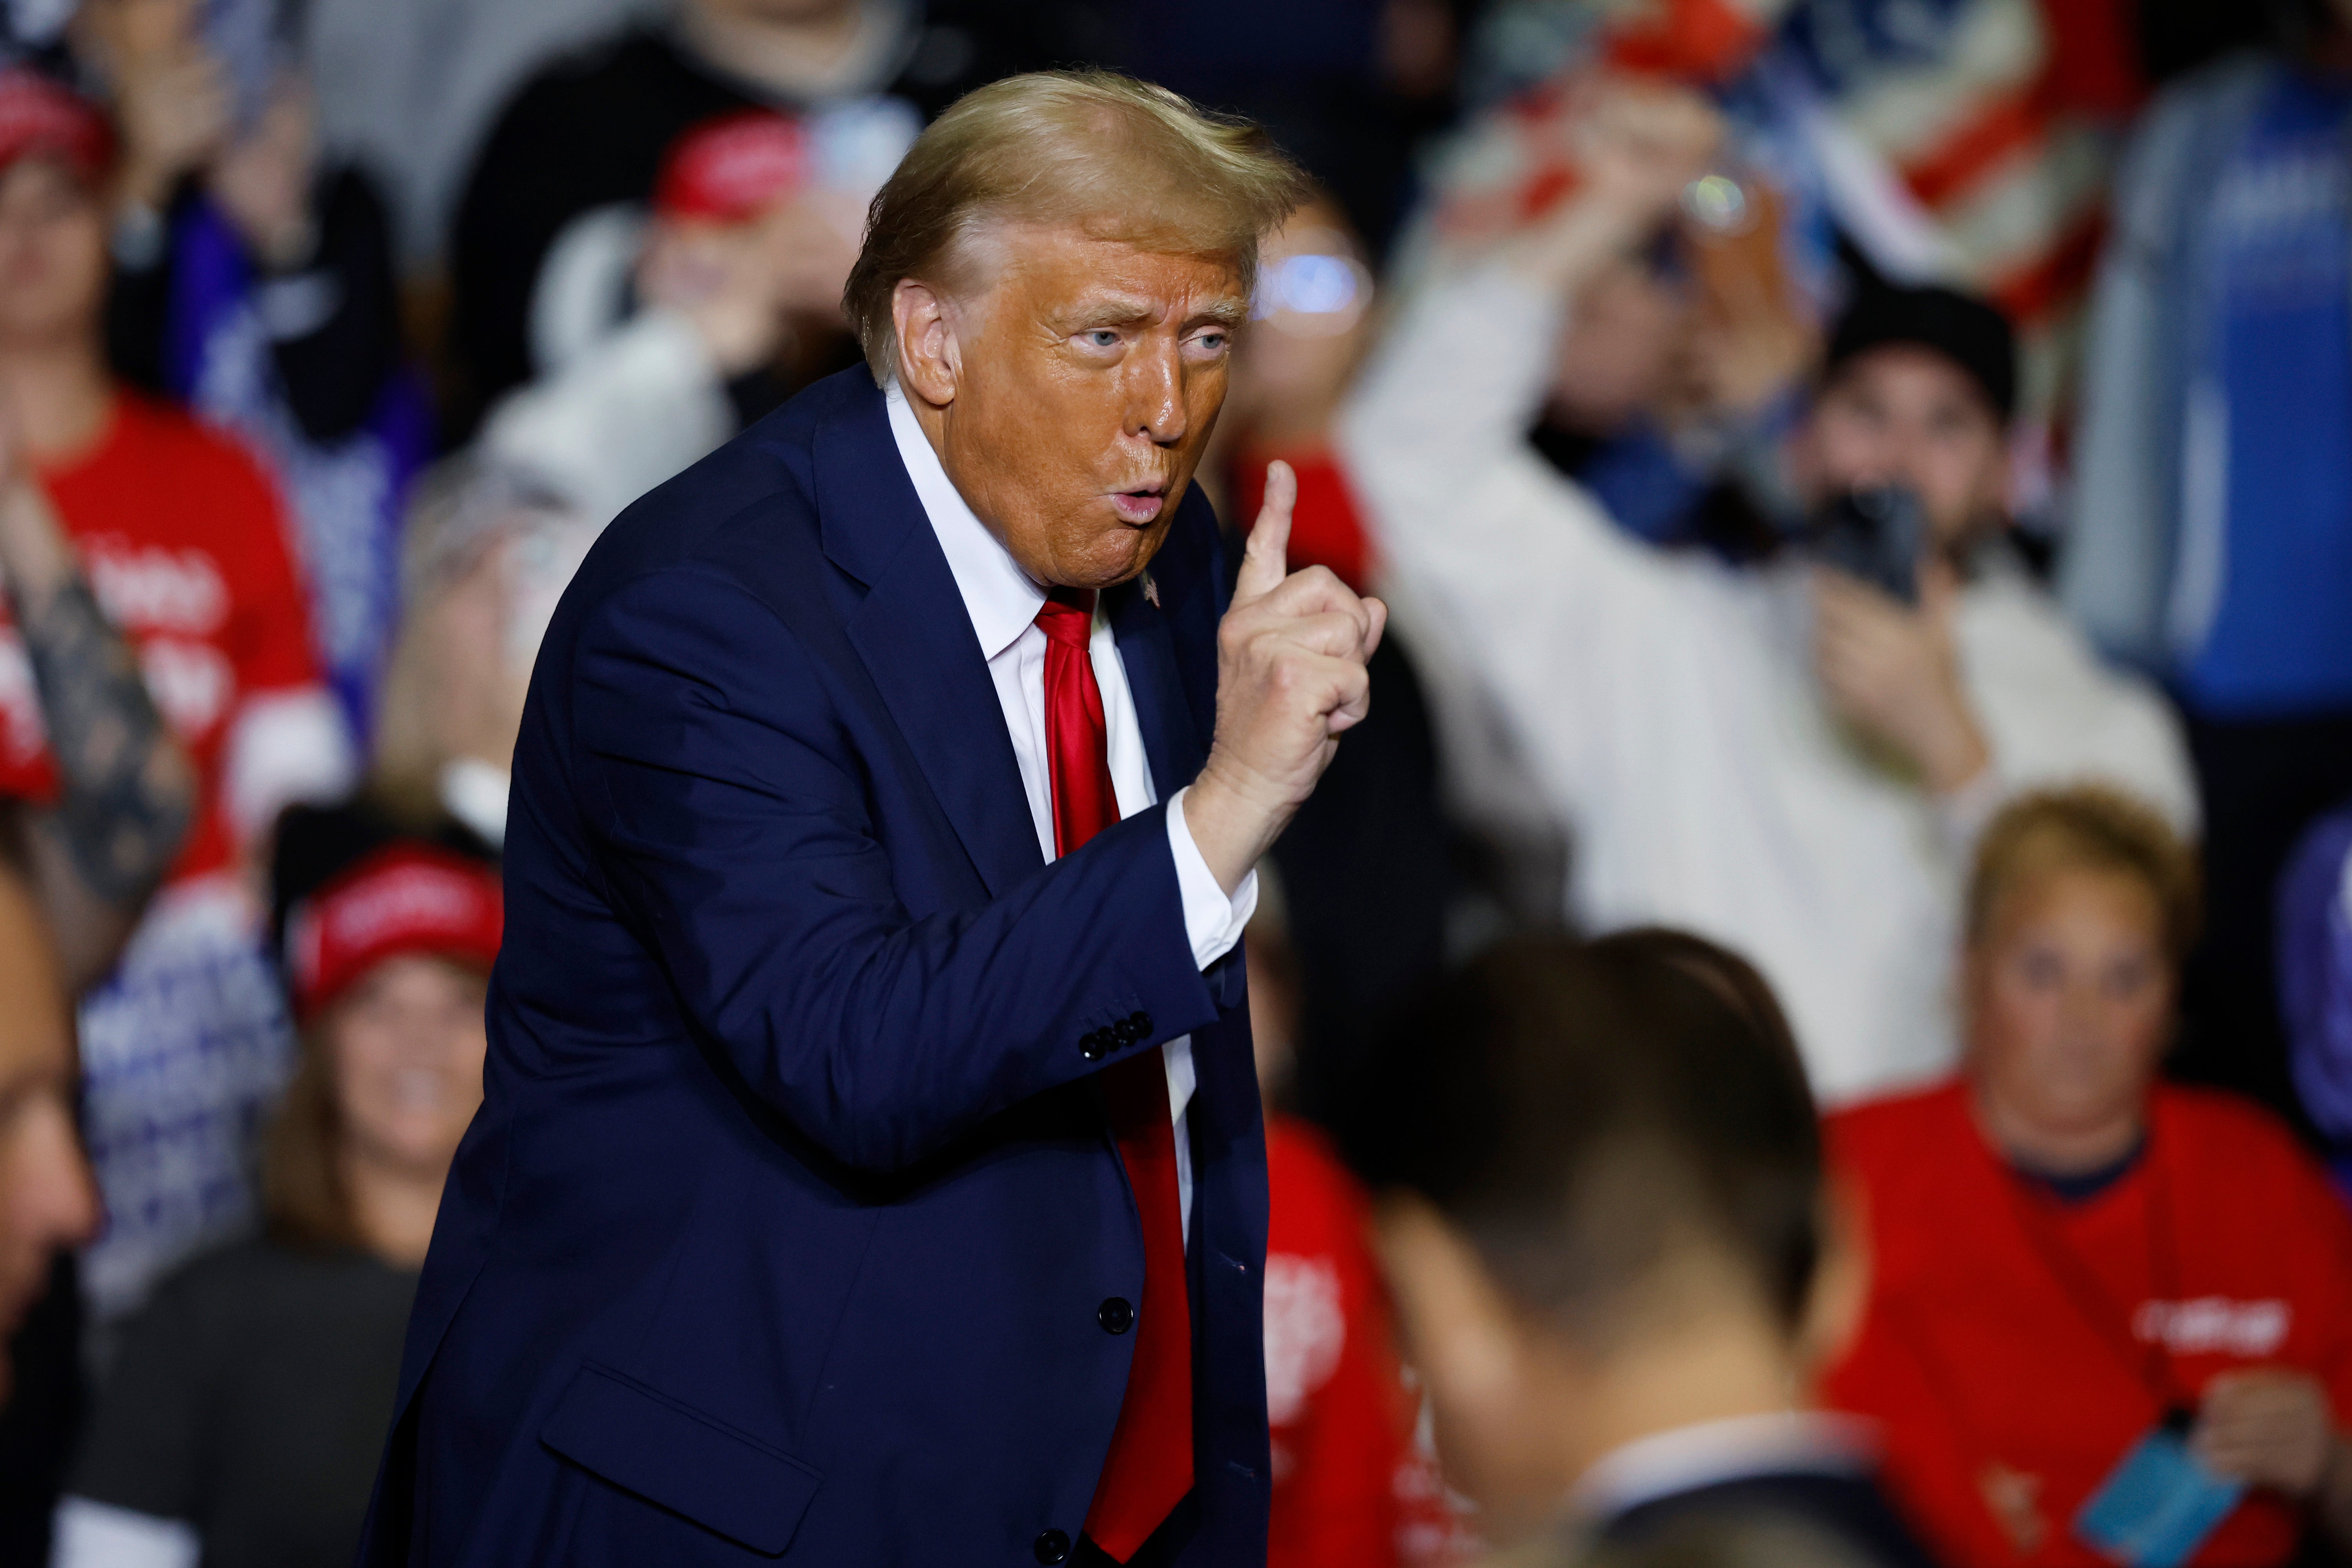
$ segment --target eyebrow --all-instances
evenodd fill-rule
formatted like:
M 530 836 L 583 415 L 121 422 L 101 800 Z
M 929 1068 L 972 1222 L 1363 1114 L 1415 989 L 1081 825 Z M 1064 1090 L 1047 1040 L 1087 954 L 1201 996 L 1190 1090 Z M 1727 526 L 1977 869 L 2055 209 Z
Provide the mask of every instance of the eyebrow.
M 1065 321 L 1065 331 L 1078 332 L 1110 327 L 1129 326 L 1148 321 L 1156 313 L 1150 304 L 1138 300 L 1111 298 L 1077 311 Z M 1248 318 L 1247 305 L 1239 300 L 1226 296 L 1199 308 L 1185 320 L 1186 328 L 1210 321 L 1230 329 L 1238 329 Z

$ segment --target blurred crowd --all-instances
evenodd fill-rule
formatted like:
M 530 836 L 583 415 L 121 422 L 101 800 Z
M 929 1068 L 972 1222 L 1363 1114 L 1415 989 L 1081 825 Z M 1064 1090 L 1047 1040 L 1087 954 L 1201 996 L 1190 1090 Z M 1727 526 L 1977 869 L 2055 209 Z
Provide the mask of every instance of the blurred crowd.
M 1437 1568 L 1479 1561 L 2279 1564 L 2352 1552 L 2352 4 L 2336 0 L 8 0 L 0 26 L 0 1563 L 133 1568 L 348 1562 L 380 1455 L 408 1307 L 452 1155 L 479 1099 L 510 761 L 538 641 L 571 574 L 616 513 L 824 375 L 866 374 L 839 304 L 869 201 L 931 115 L 1011 71 L 1107 65 L 1257 121 L 1313 175 L 1318 194 L 1271 237 L 1203 483 L 1238 533 L 1283 459 L 1299 482 L 1291 554 L 1391 604 L 1375 705 L 1278 847 L 1247 946 L 1273 1190 L 1265 1330 L 1276 1568 Z

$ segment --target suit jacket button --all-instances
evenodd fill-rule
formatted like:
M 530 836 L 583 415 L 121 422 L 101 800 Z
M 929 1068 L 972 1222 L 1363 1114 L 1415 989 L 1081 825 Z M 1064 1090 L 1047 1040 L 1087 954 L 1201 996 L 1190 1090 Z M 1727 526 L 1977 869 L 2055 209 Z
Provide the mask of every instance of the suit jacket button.
M 1082 1056 L 1087 1061 L 1099 1060 L 1107 1052 L 1109 1043 L 1108 1030 L 1097 1029 L 1083 1036 L 1079 1043 Z
M 1129 1016 L 1129 1023 L 1136 1029 L 1136 1037 L 1139 1039 L 1148 1037 L 1153 1032 L 1154 1026 L 1152 1019 L 1147 1012 L 1139 1011 Z
M 1135 1321 L 1135 1310 L 1129 1301 L 1123 1298 L 1113 1297 L 1105 1300 L 1097 1309 L 1097 1321 L 1102 1329 L 1113 1335 L 1125 1334 Z
M 1035 1538 L 1033 1550 L 1037 1560 L 1042 1564 L 1054 1565 L 1065 1563 L 1069 1555 L 1070 1539 L 1063 1531 L 1049 1528 Z

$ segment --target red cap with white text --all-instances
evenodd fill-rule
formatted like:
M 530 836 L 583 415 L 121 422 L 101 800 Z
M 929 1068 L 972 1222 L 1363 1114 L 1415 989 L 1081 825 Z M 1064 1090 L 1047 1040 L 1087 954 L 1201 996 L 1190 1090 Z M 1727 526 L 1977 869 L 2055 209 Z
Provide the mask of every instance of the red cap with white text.
M 809 183 L 813 160 L 806 132 L 797 121 L 769 110 L 747 110 L 703 121 L 677 136 L 664 159 L 654 194 L 654 208 L 661 216 L 734 222 L 748 218 Z
M 60 160 L 82 181 L 94 181 L 106 171 L 114 153 L 114 138 L 109 120 L 94 103 L 63 85 L 25 67 L 0 68 L 0 170 L 29 156 L 47 155 Z
M 286 921 L 287 973 L 297 1020 L 305 1024 L 377 963 L 404 953 L 428 953 L 489 969 L 496 960 L 503 930 L 502 889 L 495 870 L 482 863 L 420 844 L 400 842 L 371 855 L 295 907 Z

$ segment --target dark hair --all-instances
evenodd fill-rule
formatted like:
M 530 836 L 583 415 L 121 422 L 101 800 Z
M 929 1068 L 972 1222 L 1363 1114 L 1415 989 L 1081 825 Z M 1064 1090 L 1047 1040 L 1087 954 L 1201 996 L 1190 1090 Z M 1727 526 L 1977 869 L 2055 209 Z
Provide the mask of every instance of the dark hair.
M 1900 344 L 1926 348 L 1948 359 L 1971 378 L 2001 424 L 2006 424 L 2015 410 L 2017 372 L 2014 332 L 2005 314 L 1985 300 L 1944 287 L 1903 287 L 1872 281 L 1864 283 L 1833 327 L 1824 363 L 1824 381 L 1834 381 L 1849 362 L 1879 347 Z
M 1768 985 L 1743 959 L 1688 933 L 1643 930 L 1585 944 L 1563 935 L 1517 936 L 1497 946 L 1410 1008 L 1342 1141 L 1354 1165 L 1372 1187 L 1423 1196 L 1466 1236 L 1505 1289 L 1527 1307 L 1562 1314 L 1582 1333 L 1612 1332 L 1619 1306 L 1680 1247 L 1709 1247 L 1751 1277 L 1761 1300 L 1790 1332 L 1799 1327 L 1819 1258 L 1822 1155 L 1815 1111 L 1791 1037 Z

